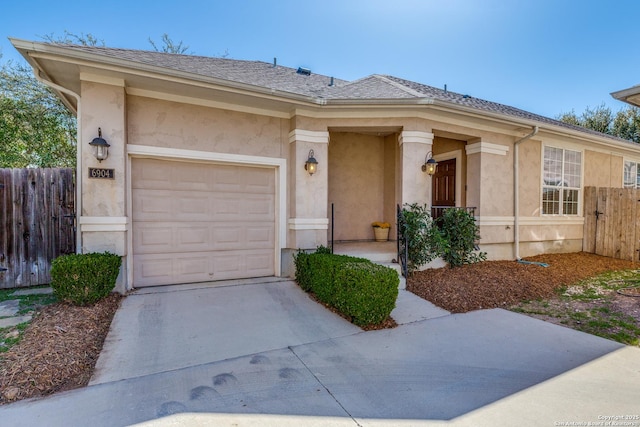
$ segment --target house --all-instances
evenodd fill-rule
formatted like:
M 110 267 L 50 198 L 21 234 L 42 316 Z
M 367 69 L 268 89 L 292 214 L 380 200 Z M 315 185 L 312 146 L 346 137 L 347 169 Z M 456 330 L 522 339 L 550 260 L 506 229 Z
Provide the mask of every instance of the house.
M 407 203 L 474 208 L 481 234 L 480 248 L 492 259 L 512 259 L 548 252 L 573 252 L 582 250 L 584 216 L 582 203 L 584 186 L 622 187 L 625 161 L 640 162 L 639 145 L 510 107 L 391 76 L 373 75 L 351 82 L 273 63 L 192 56 L 112 48 L 53 44 L 10 39 L 41 81 L 49 85 L 78 117 L 78 159 L 77 163 L 78 247 L 84 252 L 108 250 L 124 256 L 118 289 L 156 285 L 291 274 L 291 258 L 297 249 L 327 245 L 331 228 L 336 241 L 372 240 L 372 221 L 395 223 L 396 207 Z M 90 142 L 109 143 L 107 159 L 98 160 Z M 431 157 L 440 163 L 433 177 L 421 168 Z

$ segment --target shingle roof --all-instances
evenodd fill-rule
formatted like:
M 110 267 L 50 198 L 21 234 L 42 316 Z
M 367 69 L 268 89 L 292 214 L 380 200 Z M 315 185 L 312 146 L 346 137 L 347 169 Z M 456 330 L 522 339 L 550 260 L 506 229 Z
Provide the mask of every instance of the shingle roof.
M 175 70 L 201 76 L 245 84 L 325 100 L 351 100 L 355 103 L 361 100 L 402 100 L 427 98 L 486 112 L 495 113 L 535 122 L 551 125 L 623 142 L 629 141 L 525 111 L 517 108 L 449 91 L 388 75 L 373 75 L 351 82 L 340 79 L 313 73 L 309 75 L 299 74 L 296 69 L 261 61 L 241 60 L 115 48 L 73 45 L 62 45 L 74 50 L 131 62 L 145 64 L 169 70 Z
M 331 77 L 312 73 L 308 75 L 297 74 L 297 69 L 282 66 L 260 61 L 254 61 L 165 53 L 161 52 L 133 50 L 90 46 L 64 45 L 75 50 L 154 66 L 171 70 L 176 70 L 202 76 L 230 81 L 312 97 L 324 97 L 325 91 L 344 85 L 346 81 L 334 78 L 334 86 L 329 86 L 331 82 Z

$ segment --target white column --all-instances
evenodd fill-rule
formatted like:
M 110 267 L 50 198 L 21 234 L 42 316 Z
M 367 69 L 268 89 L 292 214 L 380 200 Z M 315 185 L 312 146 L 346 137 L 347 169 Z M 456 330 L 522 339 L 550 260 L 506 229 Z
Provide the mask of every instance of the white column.
M 399 141 L 401 152 L 401 205 L 415 203 L 431 206 L 432 181 L 432 177 L 422 170 L 422 166 L 428 153 L 432 150 L 434 136 L 433 133 L 422 131 L 413 131 L 403 130 L 399 137 Z
M 289 168 L 291 181 L 290 216 L 288 223 L 288 247 L 299 249 L 313 249 L 320 245 L 327 245 L 327 231 L 329 222 L 327 213 L 328 195 L 328 153 L 329 131 L 311 131 L 299 129 L 294 129 L 289 134 L 291 164 Z M 311 176 L 304 168 L 311 150 L 318 163 L 316 172 Z

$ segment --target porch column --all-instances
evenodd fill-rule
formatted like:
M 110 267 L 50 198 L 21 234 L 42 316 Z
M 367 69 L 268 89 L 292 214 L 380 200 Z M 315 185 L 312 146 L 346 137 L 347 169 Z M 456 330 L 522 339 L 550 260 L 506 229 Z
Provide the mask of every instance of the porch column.
M 477 207 L 476 216 L 490 216 L 495 217 L 512 215 L 513 180 L 512 171 L 512 158 L 506 156 L 509 150 L 508 146 L 492 143 L 482 140 L 471 141 L 466 147 L 467 163 L 467 206 Z
M 127 255 L 127 232 L 129 225 L 126 207 L 126 114 L 125 109 L 126 101 L 124 80 L 89 74 L 81 73 L 81 109 L 78 119 L 81 131 L 78 142 L 81 159 L 78 166 L 77 181 L 81 188 L 81 209 L 78 213 L 78 231 L 81 241 L 81 246 L 77 251 L 84 253 L 109 251 L 123 257 Z M 103 137 L 109 145 L 108 158 L 100 162 L 96 159 L 90 142 L 97 137 L 99 127 Z M 121 274 L 115 288 L 119 291 L 126 291 L 126 274 Z M 127 265 L 123 258 L 123 273 Z M 89 168 L 95 169 L 90 173 Z
M 291 164 L 289 168 L 290 174 L 290 216 L 288 222 L 288 247 L 298 249 L 313 249 L 320 245 L 327 245 L 327 232 L 329 220 L 327 215 L 328 193 L 328 153 L 329 131 L 311 131 L 299 129 L 294 129 L 289 134 Z M 316 172 L 312 175 L 304 168 L 309 156 L 312 149 L 313 156 L 318 162 Z
M 431 206 L 432 181 L 432 177 L 422 170 L 426 155 L 432 150 L 434 136 L 433 133 L 422 131 L 411 131 L 403 130 L 399 136 L 399 140 L 401 155 L 401 205 L 414 203 Z

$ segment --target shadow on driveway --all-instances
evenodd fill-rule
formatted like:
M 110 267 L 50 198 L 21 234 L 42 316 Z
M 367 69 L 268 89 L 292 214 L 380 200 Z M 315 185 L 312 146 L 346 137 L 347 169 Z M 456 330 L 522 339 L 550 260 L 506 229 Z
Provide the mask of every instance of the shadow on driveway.
M 166 289 L 129 296 L 116 316 L 92 386 L 37 401 L 18 402 L 0 409 L 0 417 L 14 425 L 33 425 L 47 417 L 48 425 L 109 425 L 125 425 L 163 418 L 162 425 L 205 425 L 212 422 L 284 425 L 302 421 L 307 425 L 395 425 L 454 421 L 478 419 L 494 425 L 512 425 L 541 416 L 562 416 L 542 410 L 578 394 L 581 402 L 591 402 L 591 407 L 574 406 L 556 409 L 584 415 L 584 421 L 597 421 L 598 411 L 625 409 L 640 379 L 640 351 L 600 338 L 499 309 L 443 316 L 387 330 L 364 332 L 310 300 L 292 281 L 273 282 L 235 286 Z M 625 366 L 614 366 L 598 358 L 624 348 Z M 505 423 L 488 415 L 502 409 L 514 416 Z M 589 378 L 608 378 L 606 383 L 596 388 Z M 525 417 L 529 409 L 546 405 Z M 535 401 L 522 396 L 535 394 Z

